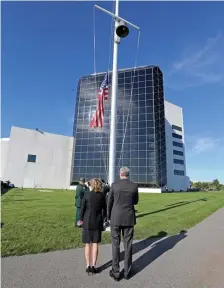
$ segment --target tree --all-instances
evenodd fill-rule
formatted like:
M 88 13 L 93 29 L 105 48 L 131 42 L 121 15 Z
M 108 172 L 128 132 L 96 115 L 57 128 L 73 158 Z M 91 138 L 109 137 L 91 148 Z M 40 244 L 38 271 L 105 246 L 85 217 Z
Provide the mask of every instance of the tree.
M 211 182 L 196 182 L 192 183 L 192 188 L 196 188 L 201 190 L 202 191 L 219 191 L 224 190 L 224 185 L 220 183 L 218 179 L 215 179 Z
M 215 188 L 215 189 L 219 190 L 220 188 L 220 183 L 218 179 L 215 179 L 215 181 L 214 179 L 212 183 Z
M 214 181 L 213 179 L 213 184 L 217 186 L 221 183 L 218 181 L 220 180 L 216 179 Z

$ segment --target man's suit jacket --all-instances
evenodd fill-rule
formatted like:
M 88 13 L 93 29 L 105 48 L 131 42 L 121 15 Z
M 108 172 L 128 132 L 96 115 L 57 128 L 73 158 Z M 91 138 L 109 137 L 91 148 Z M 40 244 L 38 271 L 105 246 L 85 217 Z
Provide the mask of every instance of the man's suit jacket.
M 108 199 L 107 213 L 107 217 L 110 222 L 112 226 L 134 226 L 136 223 L 135 209 L 134 206 L 138 204 L 139 197 L 138 194 L 138 185 L 132 182 L 127 179 L 122 179 L 112 184 L 109 194 Z

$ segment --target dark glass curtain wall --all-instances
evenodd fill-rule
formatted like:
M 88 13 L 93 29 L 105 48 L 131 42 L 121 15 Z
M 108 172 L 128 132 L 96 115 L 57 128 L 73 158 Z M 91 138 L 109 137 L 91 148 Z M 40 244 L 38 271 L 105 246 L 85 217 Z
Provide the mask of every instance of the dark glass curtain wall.
M 128 166 L 131 171 L 130 179 L 134 182 L 138 182 L 141 186 L 156 187 L 160 187 L 166 184 L 166 158 L 165 135 L 164 99 L 163 92 L 163 80 L 162 73 L 158 67 L 139 67 L 134 72 L 134 69 L 120 70 L 118 76 L 118 103 L 117 120 L 116 173 L 118 179 L 120 166 Z M 105 74 L 98 74 L 81 78 L 78 85 L 76 103 L 75 119 L 73 133 L 75 140 L 73 176 L 73 183 L 78 181 L 79 177 L 85 177 L 89 179 L 93 177 L 98 177 L 107 180 L 108 174 L 109 136 L 111 85 L 109 85 L 109 99 L 105 101 L 105 110 L 104 127 L 95 129 L 90 128 L 90 122 L 96 109 L 98 91 Z

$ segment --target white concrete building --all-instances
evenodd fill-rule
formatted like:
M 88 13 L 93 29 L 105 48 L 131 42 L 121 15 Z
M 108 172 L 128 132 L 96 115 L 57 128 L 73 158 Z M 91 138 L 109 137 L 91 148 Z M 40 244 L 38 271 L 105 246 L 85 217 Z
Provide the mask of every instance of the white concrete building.
M 166 149 L 167 171 L 167 186 L 169 191 L 187 191 L 190 187 L 189 178 L 186 174 L 186 166 L 185 147 L 184 130 L 183 119 L 183 115 L 182 108 L 169 102 L 165 101 L 165 123 L 166 145 Z
M 69 189 L 72 181 L 74 149 L 75 149 L 74 138 L 60 135 L 52 134 L 34 130 L 12 127 L 10 138 L 5 138 L 1 139 L 1 180 L 6 181 L 8 180 L 17 187 L 32 188 L 32 187 L 62 189 Z M 182 108 L 165 101 L 165 126 L 166 148 L 166 157 L 167 185 L 168 191 L 187 191 L 190 187 L 190 182 L 186 172 L 185 147 L 183 117 Z M 142 188 L 138 191 L 148 193 L 150 192 L 161 193 L 166 187 L 156 188 Z
M 4 174 L 7 161 L 8 150 L 9 144 L 9 140 L 11 139 L 7 138 L 2 138 L 0 142 L 1 147 L 0 152 L 1 165 L 0 170 L 0 178 L 2 179 L 4 178 Z
M 65 136 L 52 134 L 34 130 L 12 127 L 11 131 L 10 140 L 6 141 L 1 140 L 1 178 L 5 181 L 9 180 L 12 183 L 17 187 L 40 187 L 44 188 L 67 189 L 69 188 L 71 179 L 71 173 L 72 161 L 74 142 L 74 138 Z

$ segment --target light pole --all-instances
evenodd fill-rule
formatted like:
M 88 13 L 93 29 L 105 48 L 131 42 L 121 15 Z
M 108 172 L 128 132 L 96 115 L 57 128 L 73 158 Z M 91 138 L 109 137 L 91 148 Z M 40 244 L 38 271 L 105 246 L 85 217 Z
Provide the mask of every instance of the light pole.
M 114 30 L 114 35 L 113 58 L 113 63 L 112 82 L 111 105 L 111 113 L 110 132 L 110 136 L 109 159 L 109 184 L 111 185 L 115 180 L 116 158 L 116 128 L 117 106 L 117 76 L 118 72 L 117 67 L 118 49 L 118 45 L 120 42 L 120 38 L 125 38 L 129 34 L 129 30 L 126 24 L 127 24 L 139 30 L 140 28 L 128 21 L 120 17 L 119 16 L 119 0 L 116 0 L 115 10 L 115 14 L 114 14 L 107 10 L 97 5 L 95 5 L 96 8 L 108 14 L 113 17 L 115 21 Z

